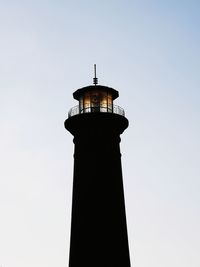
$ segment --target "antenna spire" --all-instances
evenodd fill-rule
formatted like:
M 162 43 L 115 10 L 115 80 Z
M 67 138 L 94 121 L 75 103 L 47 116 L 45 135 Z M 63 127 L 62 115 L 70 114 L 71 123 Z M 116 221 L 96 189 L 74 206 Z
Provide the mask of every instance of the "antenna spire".
M 94 73 L 93 84 L 96 86 L 98 83 L 98 78 L 96 76 L 96 64 L 94 64 Z

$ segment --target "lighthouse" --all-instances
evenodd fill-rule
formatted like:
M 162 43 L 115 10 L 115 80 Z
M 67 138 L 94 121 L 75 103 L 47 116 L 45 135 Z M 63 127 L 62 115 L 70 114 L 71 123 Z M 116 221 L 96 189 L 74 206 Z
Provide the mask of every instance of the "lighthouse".
M 70 246 L 69 261 L 69 267 L 130 267 L 130 262 L 124 196 L 121 161 L 120 142 L 120 136 L 128 126 L 128 121 L 122 108 L 113 104 L 114 101 L 119 95 L 118 91 L 110 87 L 99 85 L 96 76 L 96 65 L 95 70 L 94 84 L 76 90 L 73 94 L 74 99 L 78 100 L 78 105 L 70 109 L 68 116 L 65 122 L 65 128 L 73 135 L 74 149 L 74 168 L 73 187 Z

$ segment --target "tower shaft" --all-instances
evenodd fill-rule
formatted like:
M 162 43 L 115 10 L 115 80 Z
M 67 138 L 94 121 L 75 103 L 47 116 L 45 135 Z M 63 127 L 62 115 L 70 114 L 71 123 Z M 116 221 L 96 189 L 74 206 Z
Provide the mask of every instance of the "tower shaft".
M 68 118 L 65 122 L 65 127 L 73 134 L 75 147 L 74 158 L 74 178 L 73 189 L 72 212 L 71 233 L 70 254 L 69 267 L 130 267 L 130 263 L 126 221 L 122 175 L 120 145 L 120 135 L 128 126 L 128 121 L 125 117 L 111 113 L 89 113 L 75 116 Z

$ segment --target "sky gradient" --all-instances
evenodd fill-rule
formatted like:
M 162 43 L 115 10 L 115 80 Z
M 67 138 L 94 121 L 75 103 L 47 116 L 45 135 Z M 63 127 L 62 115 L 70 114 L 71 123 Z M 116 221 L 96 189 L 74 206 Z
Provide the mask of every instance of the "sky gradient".
M 0 74 L 0 163 L 0 267 L 63 267 L 68 266 L 73 168 L 73 148 L 72 137 L 64 128 L 63 124 L 69 109 L 78 104 L 71 95 L 75 90 L 92 83 L 93 73 L 93 64 L 97 63 L 97 74 L 100 84 L 113 87 L 119 91 L 120 97 L 114 102 L 124 108 L 130 125 L 122 137 L 121 147 L 128 230 L 132 267 L 200 267 L 200 140 L 200 32 L 200 2 L 196 0 L 166 1 L 157 0 L 123 1 L 114 0 L 88 1 L 55 1 L 49 0 L 21 1 L 8 0 L 1 3 L 0 14 Z

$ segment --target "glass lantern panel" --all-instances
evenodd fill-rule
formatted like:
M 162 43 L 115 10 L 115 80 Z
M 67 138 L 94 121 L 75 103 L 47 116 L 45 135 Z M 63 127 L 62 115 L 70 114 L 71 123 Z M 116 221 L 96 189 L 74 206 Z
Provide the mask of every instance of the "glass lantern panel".
M 94 91 L 92 92 L 91 93 L 91 97 L 90 95 L 91 103 L 91 111 L 94 112 L 99 112 L 100 110 L 100 95 L 98 91 Z
M 111 93 L 108 93 L 108 112 L 112 112 L 113 108 L 113 104 L 112 95 Z
M 101 92 L 100 101 L 100 111 L 103 112 L 107 112 L 108 103 L 107 98 L 107 92 Z
M 91 112 L 91 108 L 89 107 L 91 107 L 90 98 L 90 94 L 89 93 L 85 93 L 83 101 L 83 111 L 84 113 Z

